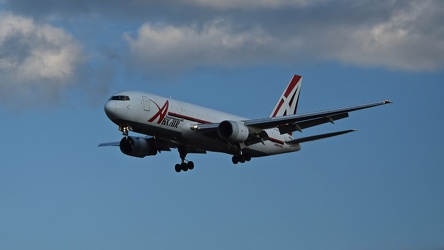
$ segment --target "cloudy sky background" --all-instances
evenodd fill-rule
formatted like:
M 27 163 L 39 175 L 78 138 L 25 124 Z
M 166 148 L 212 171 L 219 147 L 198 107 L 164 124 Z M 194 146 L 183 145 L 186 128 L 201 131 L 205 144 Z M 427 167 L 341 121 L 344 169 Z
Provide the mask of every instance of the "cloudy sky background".
M 440 125 L 444 120 L 444 14 L 444 2 L 436 0 L 415 1 L 251 0 L 240 1 L 198 0 L 163 1 L 146 0 L 120 1 L 69 0 L 59 1 L 1 0 L 0 5 L 0 113 L 3 123 L 0 178 L 0 232 L 6 240 L 0 240 L 0 247 L 6 249 L 91 249 L 104 248 L 219 249 L 271 248 L 292 249 L 440 249 L 444 247 L 444 172 L 441 157 L 443 135 Z M 301 153 L 255 160 L 240 168 L 231 166 L 230 157 L 216 154 L 191 157 L 198 167 L 192 172 L 177 175 L 172 168 L 179 158 L 177 151 L 141 160 L 123 156 L 115 149 L 96 149 L 99 142 L 119 140 L 120 134 L 103 113 L 103 104 L 113 92 L 126 89 L 144 90 L 256 119 L 268 115 L 289 79 L 296 73 L 305 76 L 300 105 L 301 113 L 392 98 L 396 104 L 356 114 L 336 125 L 312 129 L 311 133 L 353 128 L 360 130 L 350 135 L 304 145 Z
M 244 68 L 267 65 L 294 65 L 324 62 L 332 62 L 363 67 L 372 67 L 408 71 L 441 71 L 444 64 L 444 31 L 440 24 L 444 23 L 442 12 L 444 3 L 437 1 L 257 1 L 132 1 L 47 1 L 37 4 L 31 1 L 19 0 L 15 1 L 3 1 L 1 16 L 0 47 L 1 51 L 0 68 L 2 73 L 1 102 L 7 106 L 15 106 L 14 97 L 21 97 L 32 101 L 36 92 L 50 100 L 57 100 L 71 85 L 91 85 L 96 88 L 103 88 L 116 80 L 119 74 L 144 74 L 160 76 L 181 74 L 204 68 Z

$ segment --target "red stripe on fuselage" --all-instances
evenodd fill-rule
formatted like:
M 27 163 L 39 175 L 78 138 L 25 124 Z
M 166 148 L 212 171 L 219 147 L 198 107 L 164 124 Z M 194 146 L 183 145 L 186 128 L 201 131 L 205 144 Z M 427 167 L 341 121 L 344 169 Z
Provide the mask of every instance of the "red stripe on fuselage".
M 284 142 L 283 141 L 273 138 L 269 138 L 269 140 L 275 143 L 282 144 L 283 146 Z
M 212 122 L 207 121 L 192 117 L 179 114 L 171 112 L 169 112 L 168 115 L 179 118 L 188 120 L 200 123 L 206 124 L 210 124 Z

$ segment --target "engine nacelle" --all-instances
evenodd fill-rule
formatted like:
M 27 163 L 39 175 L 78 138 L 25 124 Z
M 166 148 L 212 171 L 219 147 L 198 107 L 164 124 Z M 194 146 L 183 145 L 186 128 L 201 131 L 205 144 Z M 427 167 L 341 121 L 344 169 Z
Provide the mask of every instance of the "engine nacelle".
M 129 137 L 124 137 L 120 142 L 120 148 L 121 152 L 127 155 L 142 158 L 146 156 L 152 155 L 156 155 L 157 154 L 157 150 L 144 138 L 137 137 L 133 137 L 127 136 Z
M 221 122 L 218 127 L 218 133 L 221 138 L 228 141 L 233 142 L 239 142 L 237 143 L 243 142 L 248 138 L 249 134 L 249 129 L 245 125 L 238 122 L 225 120 L 227 121 L 225 121 Z

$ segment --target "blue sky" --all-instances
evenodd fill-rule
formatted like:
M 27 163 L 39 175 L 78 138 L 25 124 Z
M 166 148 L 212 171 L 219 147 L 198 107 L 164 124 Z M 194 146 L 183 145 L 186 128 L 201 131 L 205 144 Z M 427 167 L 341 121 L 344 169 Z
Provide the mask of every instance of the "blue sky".
M 444 109 L 444 30 L 442 26 L 444 6 L 441 1 L 307 1 L 301 0 L 223 1 L 181 0 L 172 4 L 166 1 L 45 1 L 38 5 L 29 0 L 2 0 L 0 4 L 0 113 L 3 123 L 0 148 L 0 249 L 381 249 L 444 249 L 444 165 L 442 160 Z M 301 152 L 255 159 L 243 165 L 232 165 L 230 156 L 216 153 L 187 156 L 197 164 L 195 170 L 177 174 L 172 167 L 180 160 L 177 150 L 142 159 L 125 156 L 116 148 L 97 148 L 98 143 L 120 140 L 121 134 L 103 113 L 103 103 L 115 92 L 126 89 L 147 91 L 251 118 L 267 117 L 294 73 L 304 76 L 299 106 L 300 113 L 391 99 L 395 104 L 351 113 L 350 118 L 303 131 L 303 136 L 346 129 L 357 129 L 357 132 L 329 139 L 303 144 Z

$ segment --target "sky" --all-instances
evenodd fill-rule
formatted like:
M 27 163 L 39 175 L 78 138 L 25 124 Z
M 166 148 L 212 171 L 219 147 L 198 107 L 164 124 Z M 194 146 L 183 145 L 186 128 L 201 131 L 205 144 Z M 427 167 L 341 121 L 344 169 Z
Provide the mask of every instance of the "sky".
M 335 249 L 380 249 L 435 250 L 444 248 L 444 167 L 442 159 L 444 111 L 444 2 L 437 0 L 374 1 L 318 0 L 188 0 L 166 1 L 142 0 L 119 1 L 77 0 L 0 0 L 0 115 L 2 123 L 0 150 L 0 249 Z M 103 105 L 112 94 L 122 90 L 140 90 L 251 118 L 267 117 L 294 73 L 304 76 L 298 109 L 300 113 L 316 111 L 390 99 L 394 104 L 351 113 L 348 119 L 297 132 L 296 137 L 356 128 L 355 133 L 303 144 L 301 152 L 253 159 L 246 164 L 232 165 L 230 155 L 215 153 L 187 155 L 197 165 L 193 171 L 176 173 L 173 166 L 180 161 L 177 150 L 140 159 L 124 155 L 116 148 L 97 148 L 98 143 L 120 140 L 122 135 L 104 113 Z

